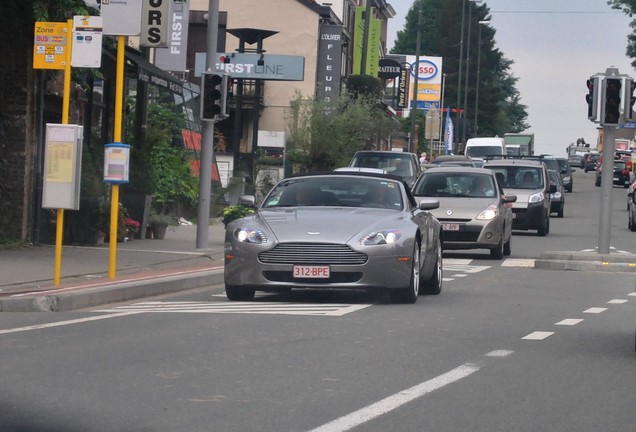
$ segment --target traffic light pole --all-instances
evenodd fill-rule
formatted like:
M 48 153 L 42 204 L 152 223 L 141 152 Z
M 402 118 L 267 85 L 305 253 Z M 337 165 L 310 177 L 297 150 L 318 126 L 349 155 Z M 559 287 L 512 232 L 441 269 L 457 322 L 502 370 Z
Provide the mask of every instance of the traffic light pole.
M 601 175 L 601 197 L 599 221 L 598 254 L 610 254 L 611 225 L 611 218 L 614 162 L 615 140 L 615 135 L 616 127 L 604 125 L 603 128 L 603 141 Z
M 196 249 L 206 249 L 208 246 L 209 222 L 211 210 L 211 191 L 212 169 L 214 142 L 214 121 L 202 121 L 202 145 L 200 157 L 199 193 L 198 208 L 198 218 L 196 238 Z M 207 30 L 206 71 L 212 71 L 216 69 L 215 65 L 218 35 L 219 13 L 219 0 L 209 0 Z

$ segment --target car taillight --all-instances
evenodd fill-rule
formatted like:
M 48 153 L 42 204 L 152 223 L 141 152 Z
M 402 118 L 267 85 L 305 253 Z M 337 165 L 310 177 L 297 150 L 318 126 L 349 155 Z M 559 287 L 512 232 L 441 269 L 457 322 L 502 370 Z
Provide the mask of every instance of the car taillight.
M 625 174 L 626 176 L 629 172 L 629 170 L 625 169 L 623 171 L 624 176 Z

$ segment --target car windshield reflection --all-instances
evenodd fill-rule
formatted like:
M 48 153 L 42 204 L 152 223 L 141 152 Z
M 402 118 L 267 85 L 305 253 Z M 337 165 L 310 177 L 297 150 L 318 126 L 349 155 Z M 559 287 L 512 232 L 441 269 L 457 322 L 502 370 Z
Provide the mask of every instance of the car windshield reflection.
M 400 185 L 397 181 L 372 178 L 357 178 L 345 176 L 329 178 L 323 177 L 290 179 L 281 183 L 271 191 L 263 203 L 262 208 L 331 206 L 374 208 L 383 208 L 401 211 L 404 207 Z

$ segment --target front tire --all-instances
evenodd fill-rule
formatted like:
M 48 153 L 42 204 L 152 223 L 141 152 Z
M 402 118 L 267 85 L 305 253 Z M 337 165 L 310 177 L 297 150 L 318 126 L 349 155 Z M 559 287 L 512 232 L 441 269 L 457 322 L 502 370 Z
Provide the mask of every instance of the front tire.
M 416 239 L 412 259 L 412 264 L 411 275 L 409 285 L 407 288 L 391 290 L 390 294 L 392 301 L 396 303 L 405 303 L 412 304 L 416 302 L 419 294 L 420 280 L 420 246 L 418 241 Z
M 255 290 L 232 285 L 226 285 L 225 290 L 227 299 L 231 301 L 250 301 L 254 299 L 255 294 Z
M 511 242 L 512 236 L 511 234 L 507 242 L 504 243 L 504 255 L 506 256 L 510 256 L 511 254 Z
M 503 236 L 502 236 L 499 241 L 496 247 L 495 248 L 490 250 L 490 258 L 499 260 L 503 259 L 504 255 L 504 245 Z
M 443 261 L 441 240 L 438 240 L 437 244 L 436 253 L 436 260 L 434 265 L 434 269 L 433 273 L 430 278 L 422 283 L 422 288 L 420 292 L 423 294 L 434 295 L 438 295 L 442 292 L 443 272 Z
M 545 216 L 544 219 L 542 226 L 539 228 L 537 233 L 539 237 L 540 236 L 544 237 L 548 234 L 549 230 L 549 217 Z

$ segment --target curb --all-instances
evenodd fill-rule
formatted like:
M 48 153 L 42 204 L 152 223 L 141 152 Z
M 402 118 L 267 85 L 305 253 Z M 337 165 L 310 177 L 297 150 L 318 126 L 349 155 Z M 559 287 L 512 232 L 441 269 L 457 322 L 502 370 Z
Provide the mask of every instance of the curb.
M 617 272 L 636 273 L 636 255 L 623 253 L 605 254 L 599 254 L 592 252 L 560 252 L 544 252 L 539 259 L 535 260 L 534 267 L 540 269 L 582 271 Z
M 122 302 L 141 298 L 173 293 L 223 283 L 224 279 L 223 268 L 219 269 L 191 272 L 140 280 L 130 280 L 114 283 L 107 286 L 97 286 L 88 289 L 80 287 L 68 288 L 66 292 L 55 293 L 52 289 L 50 294 L 35 295 L 0 299 L 0 312 L 56 312 L 69 311 L 112 303 Z

